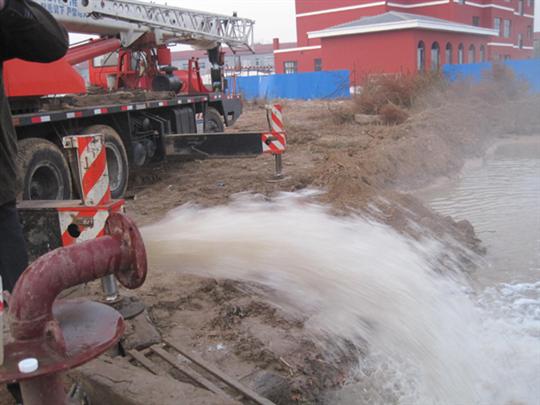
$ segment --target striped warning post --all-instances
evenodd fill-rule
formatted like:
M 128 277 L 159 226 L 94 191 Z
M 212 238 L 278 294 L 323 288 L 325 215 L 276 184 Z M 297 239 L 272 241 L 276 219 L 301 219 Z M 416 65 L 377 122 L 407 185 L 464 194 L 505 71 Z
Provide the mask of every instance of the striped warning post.
M 262 139 L 263 149 L 263 153 L 282 154 L 285 150 L 285 145 L 282 138 L 278 136 L 282 134 L 274 133 L 264 133 L 261 135 Z
M 274 132 L 285 132 L 284 128 L 282 112 L 282 106 L 278 104 L 270 106 L 269 105 L 268 111 L 269 109 L 270 115 L 270 123 L 271 131 Z
M 107 218 L 113 213 L 124 212 L 124 200 L 114 200 L 107 204 L 96 207 L 83 206 L 77 207 L 63 207 L 57 208 L 61 235 L 62 242 L 62 246 L 67 246 L 100 237 L 105 234 L 105 226 Z
M 285 152 L 286 146 L 286 133 L 284 128 L 282 110 L 282 106 L 278 104 L 267 106 L 267 117 L 271 133 L 262 134 L 263 148 L 263 153 L 281 154 Z
M 64 147 L 76 149 L 79 171 L 79 177 L 83 203 L 88 206 L 92 206 L 104 204 L 111 200 L 111 194 L 107 167 L 106 150 L 104 143 L 103 136 L 98 134 L 88 135 L 68 136 L 63 139 Z

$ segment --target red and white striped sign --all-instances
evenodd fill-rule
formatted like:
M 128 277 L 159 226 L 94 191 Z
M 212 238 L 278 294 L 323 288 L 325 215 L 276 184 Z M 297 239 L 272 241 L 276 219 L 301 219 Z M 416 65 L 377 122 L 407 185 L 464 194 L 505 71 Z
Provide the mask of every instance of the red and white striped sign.
M 263 153 L 282 154 L 286 148 L 286 133 L 284 129 L 282 110 L 281 105 L 277 104 L 271 106 L 267 106 L 267 116 L 271 134 L 262 134 L 263 148 Z
M 262 135 L 263 153 L 281 154 L 285 151 L 285 147 L 283 142 L 275 135 L 278 133 L 263 133 Z
M 104 143 L 103 136 L 98 134 L 86 135 L 70 136 L 63 138 L 64 148 L 75 148 L 76 150 L 79 169 L 79 173 L 83 203 L 88 206 L 92 206 L 105 204 L 111 200 L 111 194 L 107 167 L 106 150 Z
M 284 128 L 282 112 L 282 106 L 278 104 L 267 107 L 269 112 L 270 112 L 270 127 L 272 132 L 285 132 Z
M 124 212 L 124 200 L 116 200 L 104 205 L 97 207 L 79 206 L 67 207 L 61 207 L 57 208 L 59 219 L 60 229 L 63 246 L 67 246 L 96 238 L 105 235 L 105 224 L 107 219 L 111 213 Z

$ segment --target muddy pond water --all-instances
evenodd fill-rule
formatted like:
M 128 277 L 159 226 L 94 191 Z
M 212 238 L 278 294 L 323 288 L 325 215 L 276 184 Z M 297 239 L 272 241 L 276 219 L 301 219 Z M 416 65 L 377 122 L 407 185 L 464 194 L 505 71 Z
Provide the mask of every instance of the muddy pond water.
M 485 157 L 468 163 L 458 178 L 444 182 L 421 193 L 419 197 L 436 211 L 445 215 L 449 215 L 458 220 L 467 219 L 472 223 L 478 236 L 487 249 L 486 266 L 481 266 L 475 276 L 482 285 L 488 287 L 498 283 L 521 282 L 535 282 L 540 280 L 540 137 L 521 137 L 513 140 L 499 142 L 489 149 Z

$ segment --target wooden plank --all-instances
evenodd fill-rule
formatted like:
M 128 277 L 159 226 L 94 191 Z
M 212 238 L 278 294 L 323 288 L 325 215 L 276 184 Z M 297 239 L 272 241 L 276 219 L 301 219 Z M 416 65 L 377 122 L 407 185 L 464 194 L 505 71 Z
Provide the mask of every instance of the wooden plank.
M 167 352 L 163 348 L 156 346 L 152 346 L 151 350 L 156 354 L 190 378 L 192 379 L 203 387 L 221 397 L 226 399 L 233 400 L 229 395 L 210 381 L 195 371 L 185 366 L 178 361 L 174 356 Z
M 227 375 L 194 353 L 183 348 L 176 344 L 164 339 L 163 341 L 169 346 L 176 350 L 191 361 L 228 385 L 234 388 L 248 398 L 260 405 L 275 405 L 274 403 L 258 394 L 242 384 L 237 380 Z
M 149 359 L 142 353 L 135 350 L 129 350 L 128 353 L 133 358 L 144 367 L 154 374 L 157 375 L 164 375 L 165 373 L 158 368 L 155 363 L 154 363 Z

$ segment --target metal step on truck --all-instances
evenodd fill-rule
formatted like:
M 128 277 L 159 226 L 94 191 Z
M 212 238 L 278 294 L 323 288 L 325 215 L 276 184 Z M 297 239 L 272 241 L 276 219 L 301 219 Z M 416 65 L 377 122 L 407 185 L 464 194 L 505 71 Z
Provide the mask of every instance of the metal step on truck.
M 98 133 L 104 136 L 112 198 L 121 198 L 126 191 L 130 169 L 144 167 L 172 155 L 197 158 L 247 156 L 271 153 L 280 158 L 285 148 L 285 135 L 281 126 L 272 126 L 268 132 L 224 132 L 242 113 L 241 96 L 229 93 L 224 75 L 224 55 L 220 46 L 226 45 L 233 49 L 251 48 L 254 24 L 252 20 L 132 0 L 36 0 L 56 17 L 71 32 L 98 36 L 72 46 L 64 58 L 48 65 L 14 60 L 4 64 L 4 82 L 13 112 L 13 121 L 19 142 L 20 194 L 24 200 L 62 200 L 77 197 L 76 175 L 62 147 L 64 137 L 73 135 Z M 190 60 L 187 70 L 180 70 L 172 65 L 170 45 L 187 44 L 207 50 L 211 68 L 211 84 L 205 85 L 202 81 L 197 60 Z M 89 78 L 93 94 L 88 94 L 87 84 L 75 66 L 88 60 Z M 274 107 L 271 121 L 281 122 L 281 111 Z

